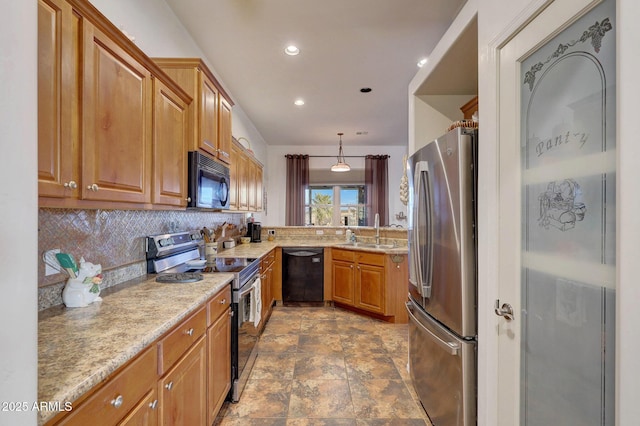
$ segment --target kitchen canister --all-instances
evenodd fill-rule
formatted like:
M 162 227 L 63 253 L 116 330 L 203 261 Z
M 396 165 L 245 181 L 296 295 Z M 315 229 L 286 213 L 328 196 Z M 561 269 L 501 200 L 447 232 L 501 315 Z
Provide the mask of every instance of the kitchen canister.
M 218 244 L 214 242 L 212 243 L 206 243 L 205 246 L 205 258 L 207 262 L 207 266 L 215 266 L 218 248 Z

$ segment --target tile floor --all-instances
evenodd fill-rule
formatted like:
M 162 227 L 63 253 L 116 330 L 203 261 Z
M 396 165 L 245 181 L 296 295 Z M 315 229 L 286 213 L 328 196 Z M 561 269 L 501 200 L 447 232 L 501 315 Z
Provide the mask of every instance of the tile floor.
M 224 403 L 215 425 L 308 426 L 357 425 L 394 426 L 431 425 L 413 390 L 407 370 L 407 324 L 389 324 L 341 309 L 330 307 L 286 307 L 276 306 L 258 345 L 258 357 L 240 400 L 237 404 Z

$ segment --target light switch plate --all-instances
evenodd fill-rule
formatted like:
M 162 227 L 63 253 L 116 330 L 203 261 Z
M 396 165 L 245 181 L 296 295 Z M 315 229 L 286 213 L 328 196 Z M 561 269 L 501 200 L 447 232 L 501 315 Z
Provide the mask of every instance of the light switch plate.
M 43 256 L 43 259 L 49 259 L 50 262 L 57 262 L 57 260 L 55 260 L 55 255 L 56 253 L 60 253 L 60 249 L 58 248 L 46 251 Z M 57 270 L 53 267 L 48 264 L 50 263 L 45 262 L 45 276 L 48 276 L 60 273 L 60 270 Z
M 268 230 L 268 235 L 270 236 L 274 236 L 276 235 L 276 231 L 272 229 Z

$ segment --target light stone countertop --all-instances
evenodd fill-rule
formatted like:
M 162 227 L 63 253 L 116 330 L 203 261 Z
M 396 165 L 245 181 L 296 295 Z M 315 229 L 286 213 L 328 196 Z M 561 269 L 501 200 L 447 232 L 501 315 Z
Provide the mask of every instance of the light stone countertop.
M 385 248 L 365 247 L 361 245 L 354 246 L 347 244 L 343 241 L 314 239 L 288 239 L 278 238 L 273 241 L 263 241 L 259 243 L 239 244 L 233 248 L 220 250 L 217 254 L 217 257 L 226 258 L 236 257 L 243 258 L 258 258 L 265 255 L 274 248 L 279 247 L 285 248 L 290 247 L 330 247 L 389 254 L 407 254 L 409 249 L 405 246 L 401 246 L 394 248 Z
M 234 276 L 230 273 L 204 274 L 204 280 L 195 283 L 177 284 L 163 284 L 155 282 L 155 276 L 142 279 L 104 290 L 101 294 L 103 300 L 82 308 L 67 308 L 61 305 L 40 312 L 38 326 L 38 401 L 60 402 L 63 407 L 65 402 L 72 402 L 103 381 L 112 373 L 189 315 L 232 280 Z M 50 411 L 39 411 L 38 423 L 43 424 L 58 413 Z

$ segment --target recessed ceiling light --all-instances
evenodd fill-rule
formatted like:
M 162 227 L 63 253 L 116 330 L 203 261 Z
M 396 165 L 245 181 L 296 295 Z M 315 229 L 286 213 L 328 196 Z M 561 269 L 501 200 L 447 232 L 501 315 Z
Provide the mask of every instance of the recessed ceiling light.
M 285 52 L 287 55 L 294 56 L 299 54 L 300 52 L 299 48 L 294 45 L 290 45 L 285 48 Z
M 360 92 L 364 93 L 368 93 L 372 91 L 372 89 L 368 87 L 364 87 L 360 89 Z
M 358 131 L 357 130 L 356 135 L 368 135 L 368 131 Z
M 305 104 L 304 100 L 300 99 L 298 99 L 294 101 L 294 104 L 298 106 L 301 106 Z
M 423 66 L 427 63 L 428 59 L 426 58 L 424 58 L 420 60 L 417 64 L 418 67 L 422 67 Z

